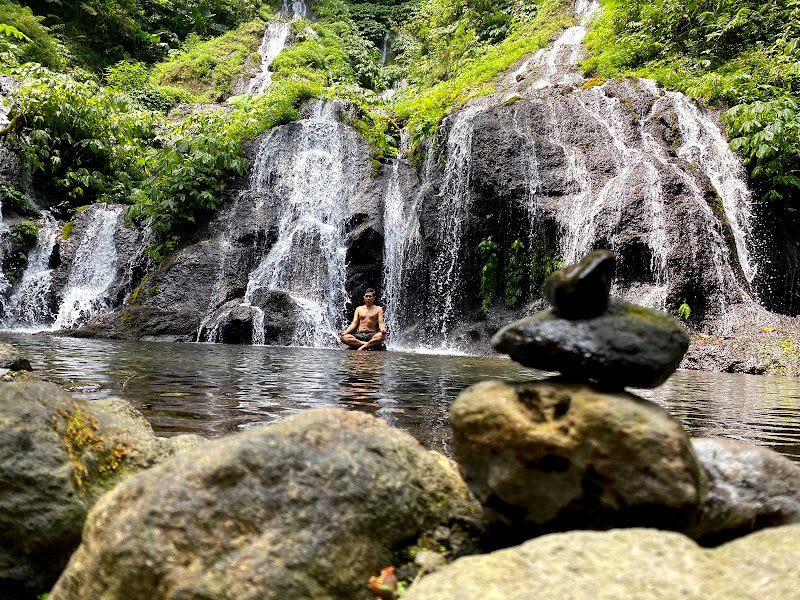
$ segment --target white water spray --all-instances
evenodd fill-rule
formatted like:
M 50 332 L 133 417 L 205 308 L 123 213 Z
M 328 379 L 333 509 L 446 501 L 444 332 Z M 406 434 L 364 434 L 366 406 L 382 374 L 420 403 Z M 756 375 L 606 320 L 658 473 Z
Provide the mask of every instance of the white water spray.
M 107 290 L 113 282 L 116 274 L 117 253 L 114 241 L 114 236 L 124 211 L 123 206 L 109 206 L 95 205 L 95 212 L 79 244 L 64 292 L 64 297 L 54 324 L 55 328 L 71 329 L 86 323 L 93 317 L 110 309 L 110 299 L 107 295 Z
M 301 310 L 300 319 L 293 337 L 293 344 L 304 346 L 332 346 L 338 341 L 337 329 L 347 298 L 344 286 L 346 279 L 346 238 L 344 228 L 348 213 L 347 204 L 355 189 L 356 157 L 354 153 L 356 135 L 339 122 L 340 105 L 336 103 L 317 103 L 310 118 L 297 122 L 291 138 L 293 150 L 290 156 L 285 150 L 287 142 L 286 129 L 276 128 L 263 140 L 253 165 L 252 184 L 253 189 L 270 190 L 276 197 L 279 237 L 267 254 L 250 274 L 245 299 L 245 304 L 250 304 L 259 290 L 286 291 Z M 263 339 L 263 324 L 254 319 L 254 340 Z

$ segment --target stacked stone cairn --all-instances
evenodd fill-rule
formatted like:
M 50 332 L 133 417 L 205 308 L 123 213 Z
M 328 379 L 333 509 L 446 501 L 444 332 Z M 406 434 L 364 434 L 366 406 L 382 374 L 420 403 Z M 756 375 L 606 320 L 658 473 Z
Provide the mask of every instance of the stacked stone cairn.
M 450 418 L 453 429 L 453 450 L 468 484 L 484 507 L 491 547 L 506 547 L 546 533 L 581 529 L 604 530 L 621 527 L 648 527 L 681 532 L 711 546 L 765 526 L 800 521 L 800 468 L 775 452 L 728 440 L 690 440 L 680 422 L 657 405 L 625 391 L 625 387 L 652 388 L 661 384 L 676 370 L 690 341 L 681 325 L 669 315 L 608 296 L 616 265 L 614 253 L 602 250 L 588 254 L 582 261 L 554 273 L 545 283 L 545 295 L 552 308 L 502 328 L 491 340 L 494 348 L 530 368 L 560 372 L 560 376 L 541 381 L 516 384 L 487 380 L 469 388 L 451 405 Z

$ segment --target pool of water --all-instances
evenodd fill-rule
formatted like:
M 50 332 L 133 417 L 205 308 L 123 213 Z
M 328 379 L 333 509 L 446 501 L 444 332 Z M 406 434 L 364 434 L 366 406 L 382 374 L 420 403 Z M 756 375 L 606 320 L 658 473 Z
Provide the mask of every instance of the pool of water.
M 278 421 L 287 415 L 315 407 L 339 407 L 371 413 L 412 434 L 426 446 L 450 454 L 447 409 L 456 396 L 469 385 L 488 378 L 515 381 L 542 379 L 546 374 L 520 366 L 508 359 L 392 352 L 359 353 L 345 350 L 203 344 L 177 344 L 76 339 L 39 334 L 31 335 L 0 333 L 0 340 L 15 345 L 30 360 L 35 371 L 71 389 L 76 396 L 91 400 L 112 396 L 124 397 L 140 409 L 160 436 L 189 432 L 212 437 Z M 800 380 L 787 378 L 687 371 L 679 371 L 656 390 L 632 390 L 666 408 L 684 423 L 691 436 L 732 437 L 770 447 L 800 461 Z

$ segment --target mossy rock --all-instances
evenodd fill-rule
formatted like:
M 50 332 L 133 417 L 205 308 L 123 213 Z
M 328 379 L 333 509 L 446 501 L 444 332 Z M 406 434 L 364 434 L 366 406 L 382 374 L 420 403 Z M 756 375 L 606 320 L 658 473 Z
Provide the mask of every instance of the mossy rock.
M 156 438 L 149 424 L 127 401 L 116 398 L 91 403 L 73 397 L 57 386 L 43 382 L 14 382 L 0 386 L 0 486 L 4 490 L 0 497 L 0 587 L 7 598 L 32 598 L 50 589 L 78 544 L 87 514 L 98 498 L 129 474 L 145 469 L 167 458 L 182 447 L 174 441 Z

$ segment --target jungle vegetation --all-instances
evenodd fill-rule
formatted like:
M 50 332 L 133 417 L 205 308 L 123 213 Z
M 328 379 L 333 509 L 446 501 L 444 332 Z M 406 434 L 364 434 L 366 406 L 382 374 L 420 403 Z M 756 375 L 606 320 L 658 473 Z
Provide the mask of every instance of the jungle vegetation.
M 241 144 L 267 128 L 294 120 L 304 99 L 341 97 L 360 105 L 362 117 L 350 121 L 373 145 L 376 170 L 385 158 L 395 156 L 403 127 L 414 144 L 436 132 L 445 114 L 472 98 L 494 92 L 497 77 L 520 58 L 546 45 L 560 31 L 574 23 L 570 0 L 315 0 L 313 18 L 292 20 L 289 46 L 273 61 L 273 84 L 265 95 L 232 97 L 235 82 L 254 61 L 266 22 L 280 10 L 279 0 L 89 0 L 82 2 L 0 0 L 0 71 L 22 79 L 9 125 L 1 134 L 13 137 L 25 131 L 31 140 L 23 149 L 31 170 L 43 172 L 53 191 L 76 206 L 99 201 L 130 203 L 129 217 L 149 221 L 160 240 L 151 250 L 155 258 L 171 248 L 198 219 L 216 210 L 227 182 L 247 167 Z M 744 154 L 754 186 L 764 198 L 790 200 L 800 189 L 800 117 L 796 91 L 800 82 L 800 0 L 603 0 L 603 11 L 587 38 L 588 59 L 582 69 L 595 77 L 651 77 L 668 89 L 679 90 L 723 111 L 734 148 Z M 173 123 L 166 116 L 176 104 L 225 102 Z M 391 44 L 391 60 L 381 63 L 382 44 Z M 393 85 L 398 89 L 390 101 L 380 95 Z

